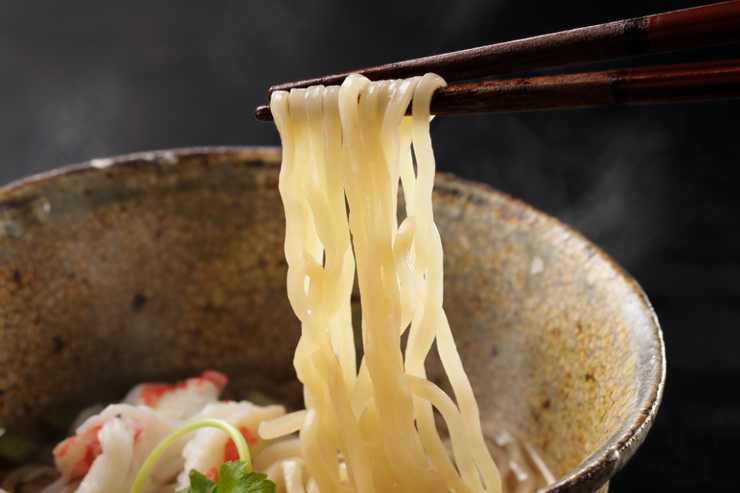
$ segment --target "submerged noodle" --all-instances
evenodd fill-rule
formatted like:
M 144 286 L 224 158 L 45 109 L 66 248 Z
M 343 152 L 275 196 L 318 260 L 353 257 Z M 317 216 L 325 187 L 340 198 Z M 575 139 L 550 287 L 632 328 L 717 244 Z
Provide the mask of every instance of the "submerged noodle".
M 287 491 L 356 492 L 416 491 L 501 492 L 501 479 L 482 434 L 477 404 L 457 351 L 442 305 L 442 245 L 433 217 L 431 200 L 435 166 L 429 133 L 431 94 L 445 83 L 439 76 L 431 74 L 406 80 L 372 82 L 359 75 L 350 75 L 340 87 L 314 87 L 272 94 L 271 109 L 284 146 L 279 185 L 286 213 L 285 252 L 288 264 L 288 298 L 303 327 L 293 362 L 304 389 L 305 410 L 264 424 L 260 432 L 273 437 L 299 430 L 301 461 L 277 453 L 271 468 L 293 478 L 283 480 Z M 454 400 L 426 377 L 424 362 L 434 342 L 454 393 Z M 350 303 L 356 270 L 362 310 L 363 360 L 357 366 Z M 452 458 L 436 429 L 434 408 L 442 415 L 450 434 Z M 405 198 L 405 218 L 398 224 L 399 183 Z M 401 336 L 409 330 L 406 346 L 402 351 Z M 413 116 L 403 116 L 411 103 Z

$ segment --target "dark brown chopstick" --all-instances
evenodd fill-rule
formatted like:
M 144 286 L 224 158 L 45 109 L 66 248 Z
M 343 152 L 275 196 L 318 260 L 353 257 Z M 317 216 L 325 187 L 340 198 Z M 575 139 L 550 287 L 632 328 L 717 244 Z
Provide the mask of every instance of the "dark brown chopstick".
M 633 104 L 658 103 L 694 100 L 740 97 L 740 60 L 622 70 L 540 77 L 458 85 L 440 89 L 434 94 L 430 111 L 436 115 L 538 110 Z
M 721 3 L 624 20 L 454 52 L 272 86 L 270 92 L 314 85 L 339 85 L 350 73 L 359 73 L 372 80 L 397 79 L 433 72 L 444 78 L 448 83 L 486 77 L 575 64 L 709 45 L 740 40 L 740 0 Z
M 438 115 L 465 114 L 520 111 L 669 102 L 740 97 L 740 60 L 723 61 L 633 69 L 515 79 L 450 86 L 437 90 L 432 98 L 431 113 Z M 257 108 L 256 117 L 261 120 L 271 120 L 269 105 Z
M 350 73 L 360 73 L 373 80 L 408 77 L 429 72 L 437 73 L 450 82 L 559 66 L 736 41 L 740 41 L 740 0 L 636 18 L 418 59 L 273 86 L 269 92 L 319 85 L 340 84 Z M 509 80 L 450 86 L 437 91 L 432 101 L 432 114 L 456 114 L 545 109 L 738 97 L 740 92 L 737 72 L 740 60 L 643 69 L 621 70 Z M 269 106 L 259 106 L 255 116 L 261 120 L 272 120 Z

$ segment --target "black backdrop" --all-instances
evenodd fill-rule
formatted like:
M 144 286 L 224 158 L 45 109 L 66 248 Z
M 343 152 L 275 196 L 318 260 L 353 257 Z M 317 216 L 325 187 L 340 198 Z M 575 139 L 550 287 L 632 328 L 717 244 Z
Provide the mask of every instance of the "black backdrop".
M 631 0 L 619 2 L 520 0 L 434 0 L 353 2 L 280 0 L 130 0 L 118 2 L 98 0 L 0 1 L 0 182 L 6 183 L 17 178 L 75 162 L 137 151 L 205 145 L 276 145 L 280 142 L 273 125 L 255 121 L 253 109 L 264 102 L 270 84 L 706 3 L 683 0 Z M 485 182 L 521 198 L 571 224 L 602 247 L 639 280 L 653 302 L 664 329 L 669 371 L 664 403 L 646 443 L 613 484 L 612 491 L 736 490 L 740 439 L 740 358 L 737 354 L 740 340 L 740 197 L 735 190 L 740 175 L 739 100 L 621 108 L 439 118 L 432 124 L 439 169 Z M 634 60 L 632 65 L 737 56 L 738 45 Z

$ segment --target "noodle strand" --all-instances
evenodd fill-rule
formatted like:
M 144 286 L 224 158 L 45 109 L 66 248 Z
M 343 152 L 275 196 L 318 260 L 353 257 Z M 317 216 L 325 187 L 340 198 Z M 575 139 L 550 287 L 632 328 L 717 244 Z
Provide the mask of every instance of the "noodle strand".
M 303 327 L 294 362 L 298 378 L 304 385 L 305 411 L 263 425 L 259 433 L 272 438 L 299 428 L 300 458 L 272 454 L 280 467 L 269 466 L 287 492 L 376 492 L 399 491 L 499 493 L 502 482 L 482 436 L 477 405 L 442 308 L 442 243 L 434 222 L 431 198 L 435 167 L 429 132 L 429 106 L 433 92 L 446 83 L 434 74 L 403 80 L 372 82 L 354 73 L 339 87 L 314 87 L 273 94 L 271 106 L 284 146 L 279 188 L 286 210 L 286 251 L 289 299 Z M 425 361 L 435 341 L 457 403 L 426 377 Z M 364 355 L 357 368 L 351 305 L 355 271 L 362 310 L 361 332 Z M 435 425 L 434 408 L 439 411 L 449 430 L 454 460 L 449 455 Z M 400 186 L 405 200 L 405 215 L 399 223 L 398 205 Z M 401 335 L 409 330 L 406 348 L 401 350 Z M 410 103 L 413 117 L 404 116 Z

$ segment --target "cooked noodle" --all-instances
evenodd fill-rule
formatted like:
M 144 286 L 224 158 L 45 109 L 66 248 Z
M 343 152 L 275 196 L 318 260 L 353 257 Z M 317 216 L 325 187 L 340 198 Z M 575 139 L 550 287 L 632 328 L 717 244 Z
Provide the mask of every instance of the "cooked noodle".
M 286 415 L 282 406 L 257 406 L 250 403 L 217 401 L 227 377 L 211 370 L 176 384 L 141 384 L 131 390 L 123 403 L 91 411 L 78 421 L 74 436 L 53 449 L 61 478 L 52 482 L 49 466 L 27 465 L 0 477 L 0 486 L 19 492 L 128 491 L 141 462 L 164 436 L 188 421 L 203 417 L 227 420 L 252 439 L 253 470 L 266 472 L 280 493 L 501 492 L 503 483 L 508 492 L 532 491 L 553 479 L 535 452 L 501 428 L 482 428 L 478 408 L 442 306 L 443 294 L 442 243 L 432 215 L 432 192 L 435 165 L 429 133 L 431 95 L 445 82 L 434 74 L 405 80 L 372 82 L 359 75 L 349 76 L 341 87 L 314 87 L 272 94 L 271 108 L 284 145 L 279 187 L 286 213 L 285 252 L 288 264 L 288 297 L 303 327 L 293 364 L 304 390 L 305 409 Z M 220 430 L 201 430 L 176 442 L 153 470 L 142 491 L 149 493 L 169 492 L 188 486 L 191 468 L 208 475 L 227 459 L 228 439 Z M 434 344 L 454 395 L 450 396 L 426 377 L 425 361 Z M 350 301 L 356 276 L 361 300 L 363 357 L 358 366 Z M 400 186 L 405 204 L 399 225 L 398 197 Z M 248 431 L 258 429 L 261 441 Z M 404 116 L 411 104 L 413 117 Z
M 306 469 L 322 492 L 347 491 L 367 492 L 412 491 L 501 492 L 501 478 L 482 435 L 476 401 L 462 365 L 442 307 L 442 245 L 433 218 L 431 198 L 435 167 L 429 134 L 429 104 L 433 92 L 445 82 L 437 76 L 432 74 L 407 80 L 372 82 L 359 75 L 349 76 L 341 87 L 314 87 L 272 94 L 271 108 L 283 142 L 280 188 L 286 214 L 285 252 L 288 263 L 288 296 L 303 326 L 293 362 L 304 389 L 306 411 L 301 416 L 300 445 Z M 355 258 L 362 310 L 363 358 L 357 370 L 350 304 L 355 268 Z M 457 402 L 426 378 L 424 363 L 434 341 Z M 450 457 L 435 425 L 434 407 L 441 413 L 450 432 L 453 453 Z M 397 204 L 400 182 L 406 203 L 405 218 L 399 226 Z M 401 335 L 409 329 L 406 351 L 401 350 Z M 260 429 L 267 435 L 276 435 L 267 423 Z M 403 116 L 411 103 L 414 116 Z

